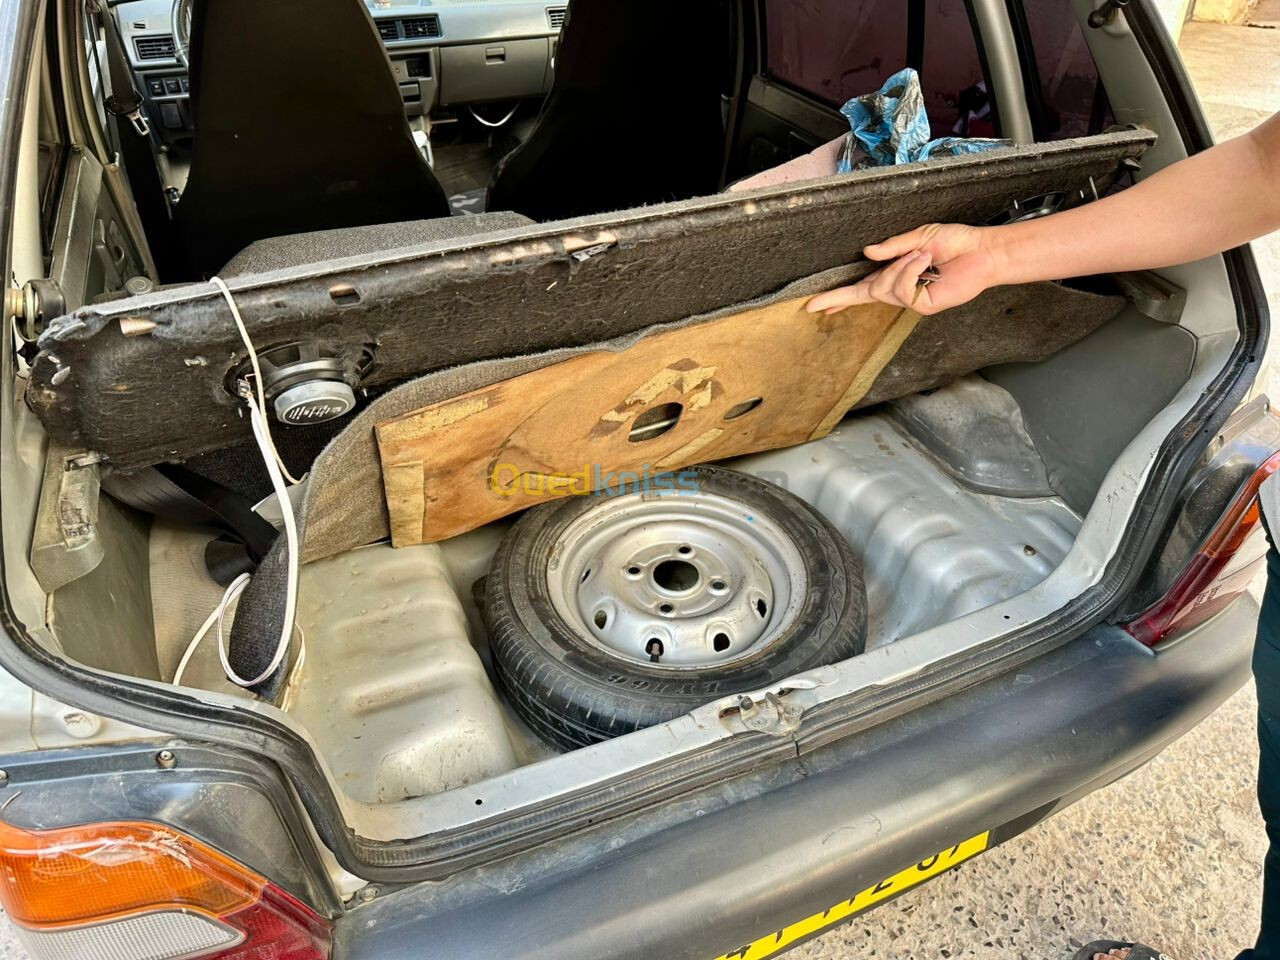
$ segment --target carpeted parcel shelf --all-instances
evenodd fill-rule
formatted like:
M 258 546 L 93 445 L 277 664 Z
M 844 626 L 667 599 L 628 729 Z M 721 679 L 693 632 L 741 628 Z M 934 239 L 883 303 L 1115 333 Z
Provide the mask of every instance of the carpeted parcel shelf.
M 984 223 L 1019 202 L 1057 191 L 1076 201 L 1106 189 L 1126 162 L 1136 161 L 1155 139 L 1148 130 L 1130 129 L 1097 136 L 855 173 L 825 180 L 718 196 L 543 225 L 523 226 L 234 277 L 228 281 L 258 349 L 308 339 L 353 360 L 369 348 L 377 360 L 361 387 L 375 391 L 429 373 L 489 359 L 524 356 L 600 343 L 770 297 L 789 285 L 850 263 L 865 245 L 931 220 Z M 249 438 L 249 426 L 228 386 L 231 373 L 246 357 L 224 301 L 211 284 L 194 284 L 82 308 L 51 322 L 40 343 L 25 398 L 55 440 L 100 454 L 111 469 L 124 471 L 222 449 Z M 947 345 L 970 353 L 969 369 L 1041 351 L 1038 333 L 1028 331 L 1015 341 L 982 323 L 983 343 L 972 342 L 973 327 Z M 947 324 L 937 320 L 920 326 L 912 341 L 935 343 Z M 870 396 L 883 400 L 890 393 L 878 384 Z M 935 345 L 927 350 L 929 364 L 939 356 Z M 978 357 L 988 347 L 1002 357 Z M 903 376 L 899 363 L 885 377 Z
M 1077 200 L 1106 190 L 1125 162 L 1138 159 L 1155 137 L 1145 130 L 1126 130 L 1100 136 L 860 173 L 845 177 L 501 232 L 244 276 L 229 281 L 258 349 L 310 338 L 342 354 L 375 347 L 379 363 L 365 387 L 401 383 L 354 416 L 316 460 L 299 517 L 304 560 L 316 560 L 390 535 L 375 425 L 591 352 L 623 350 L 649 337 L 811 295 L 863 276 L 872 266 L 846 263 L 866 244 L 929 221 L 984 222 L 1019 202 L 1055 191 Z M 225 304 L 210 285 L 194 285 L 82 309 L 49 325 L 26 397 L 55 439 L 103 454 L 108 468 L 122 471 L 197 455 L 242 441 L 249 428 L 225 386 L 245 355 Z M 1041 360 L 1095 330 L 1121 310 L 1125 301 L 1053 284 L 994 289 L 969 305 L 917 321 L 853 406 L 861 407 L 927 389 L 994 363 Z M 240 601 L 231 643 L 231 662 L 242 675 L 258 674 L 274 650 L 283 604 L 282 543 L 278 542 Z M 283 683 L 279 675 L 260 690 L 273 697 Z

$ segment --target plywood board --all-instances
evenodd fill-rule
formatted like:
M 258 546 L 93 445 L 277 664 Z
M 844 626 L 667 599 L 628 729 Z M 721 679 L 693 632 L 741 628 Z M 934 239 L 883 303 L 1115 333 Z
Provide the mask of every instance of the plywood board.
M 376 425 L 394 545 L 441 541 L 552 498 L 590 492 L 704 462 L 797 444 L 825 435 L 860 398 L 920 319 L 916 313 L 875 303 L 831 316 L 808 314 L 801 298 L 649 336 L 620 352 L 591 352 Z M 676 420 L 665 432 L 641 438 L 635 426 L 655 417 L 660 421 Z

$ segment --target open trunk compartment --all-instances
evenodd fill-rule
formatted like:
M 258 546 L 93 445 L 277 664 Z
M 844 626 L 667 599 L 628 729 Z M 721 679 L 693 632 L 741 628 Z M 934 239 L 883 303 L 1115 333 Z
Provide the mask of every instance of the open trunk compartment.
M 299 621 L 306 637 L 306 659 L 283 698 L 282 707 L 315 741 L 335 781 L 352 800 L 369 805 L 397 805 L 460 787 L 481 808 L 505 788 L 487 780 L 562 752 L 531 734 L 484 674 L 491 657 L 473 588 L 486 574 L 511 521 L 501 521 L 443 542 L 395 549 L 385 542 L 348 550 L 304 566 Z M 914 421 L 904 420 L 902 404 L 850 418 L 823 440 L 726 464 L 790 490 L 819 509 L 865 560 L 870 619 L 866 648 L 873 651 L 1022 593 L 1041 582 L 1069 553 L 1082 519 L 1050 489 L 1023 485 L 1000 491 L 975 489 L 962 478 L 966 463 L 941 461 L 912 431 L 915 423 L 969 415 L 992 441 L 1007 475 L 1031 464 L 1046 474 L 1010 394 L 976 375 L 915 402 Z M 209 532 L 164 522 L 152 529 L 150 566 L 160 675 L 170 679 L 190 639 L 224 592 L 203 567 Z M 185 685 L 234 695 L 211 642 L 190 663 Z
M 533 736 L 493 690 L 474 592 L 510 522 L 505 519 L 443 542 L 396 550 L 378 541 L 390 532 L 372 426 L 429 404 L 594 349 L 618 348 L 652 333 L 833 285 L 853 250 L 928 219 L 982 222 L 1028 199 L 1059 192 L 1076 202 L 1106 189 L 1153 140 L 1148 132 L 1130 131 L 545 226 L 507 226 L 495 233 L 228 278 L 255 344 L 317 339 L 339 356 L 374 355 L 360 384 L 375 397 L 338 436 L 321 430 L 298 453 L 313 470 L 303 510 L 305 560 L 300 613 L 308 655 L 276 703 L 255 702 L 223 678 L 212 639 L 192 661 L 181 690 L 167 685 L 189 640 L 223 594 L 204 568 L 210 530 L 146 518 L 104 496 L 95 520 L 105 560 L 54 590 L 39 635 L 58 655 L 88 667 L 74 681 L 106 704 L 122 695 L 168 716 L 166 731 L 190 737 L 224 736 L 270 754 L 289 771 L 323 838 L 345 867 L 372 881 L 440 877 L 459 867 L 801 752 L 896 708 L 955 689 L 975 662 L 1012 664 L 1047 635 L 1062 643 L 1099 616 L 1109 579 L 1129 577 L 1156 508 L 1140 478 L 1169 478 L 1167 440 L 1202 404 L 1222 404 L 1242 377 L 1235 333 L 1201 339 L 1116 297 L 1052 284 L 996 294 L 967 311 L 926 319 L 875 377 L 853 412 L 828 435 L 788 449 L 756 452 L 727 464 L 785 487 L 818 509 L 864 559 L 870 605 L 868 655 L 817 669 L 746 697 L 715 701 L 664 725 L 562 755 Z M 123 476 L 172 459 L 207 472 L 246 470 L 246 429 L 227 384 L 245 358 L 218 292 L 200 284 L 83 308 L 49 326 L 34 366 L 27 400 L 54 441 L 45 498 L 65 493 L 59 470 Z M 1117 375 L 1144 369 L 1142 397 L 1111 409 Z M 1107 410 L 1106 436 L 1073 436 L 1072 420 Z

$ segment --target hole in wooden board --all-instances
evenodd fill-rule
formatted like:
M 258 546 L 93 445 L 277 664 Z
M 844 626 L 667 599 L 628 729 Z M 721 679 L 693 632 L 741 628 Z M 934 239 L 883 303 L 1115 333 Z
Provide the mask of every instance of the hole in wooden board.
M 735 420 L 752 412 L 762 405 L 763 401 L 763 397 L 754 397 L 736 405 L 729 410 L 723 417 L 723 421 L 730 421 Z
M 335 303 L 344 304 L 350 304 L 359 303 L 361 298 L 359 293 L 353 285 L 344 283 L 339 283 L 330 287 L 328 292 L 330 297 Z
M 684 411 L 683 404 L 673 402 L 656 406 L 640 414 L 633 423 L 629 436 L 629 442 L 637 443 L 655 439 L 671 431 L 678 423 Z

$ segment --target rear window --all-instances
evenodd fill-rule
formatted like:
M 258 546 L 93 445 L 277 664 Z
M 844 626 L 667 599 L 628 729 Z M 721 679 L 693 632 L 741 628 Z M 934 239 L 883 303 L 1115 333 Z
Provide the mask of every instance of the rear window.
M 889 76 L 907 66 L 915 67 L 919 73 L 934 135 L 992 136 L 996 134 L 983 68 L 965 0 L 926 0 L 908 3 L 903 0 L 765 0 L 766 32 L 766 76 L 836 108 L 855 96 L 877 90 Z

